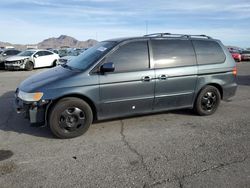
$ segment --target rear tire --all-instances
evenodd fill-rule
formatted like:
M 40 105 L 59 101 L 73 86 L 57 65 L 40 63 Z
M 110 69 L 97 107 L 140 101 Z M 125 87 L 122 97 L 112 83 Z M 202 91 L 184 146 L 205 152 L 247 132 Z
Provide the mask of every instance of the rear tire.
M 34 69 L 34 65 L 31 61 L 27 61 L 29 62 L 26 62 L 25 67 L 26 70 L 28 71 L 32 71 Z
M 194 109 L 198 115 L 204 116 L 208 115 L 212 115 L 217 109 L 219 105 L 221 100 L 221 96 L 219 91 L 216 87 L 212 86 L 207 86 L 203 89 L 202 89 L 197 98 L 195 104 Z
M 91 109 L 89 105 L 84 101 L 78 98 L 70 97 L 62 99 L 52 108 L 49 118 L 49 125 L 52 132 L 56 137 L 65 139 L 77 137 L 84 134 L 87 131 L 93 120 L 93 114 Z

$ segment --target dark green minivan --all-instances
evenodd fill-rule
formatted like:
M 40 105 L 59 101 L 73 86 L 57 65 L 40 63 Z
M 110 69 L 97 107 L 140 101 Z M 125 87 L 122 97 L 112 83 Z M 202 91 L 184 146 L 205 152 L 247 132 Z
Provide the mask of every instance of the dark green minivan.
M 162 33 L 157 33 L 141 37 L 113 39 L 101 42 L 66 64 L 59 66 L 32 76 L 21 83 L 16 91 L 16 99 L 17 111 L 25 113 L 32 124 L 48 125 L 55 136 L 62 138 L 71 138 L 84 134 L 93 121 L 121 117 L 178 109 L 190 108 L 200 115 L 210 115 L 214 113 L 222 100 L 226 100 L 235 95 L 237 87 L 236 80 L 236 65 L 229 52 L 220 41 L 204 35 L 193 35 Z

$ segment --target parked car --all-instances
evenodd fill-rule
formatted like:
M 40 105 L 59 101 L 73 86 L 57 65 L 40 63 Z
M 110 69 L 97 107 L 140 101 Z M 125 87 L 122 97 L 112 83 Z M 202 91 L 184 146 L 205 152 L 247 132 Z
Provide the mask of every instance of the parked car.
M 58 65 L 61 65 L 66 63 L 70 61 L 74 58 L 81 54 L 82 52 L 82 50 L 80 49 L 74 49 L 67 51 L 66 55 L 65 53 L 66 56 L 61 57 L 58 62 Z
M 231 49 L 229 50 L 233 58 L 236 62 L 241 62 L 242 60 L 242 56 L 240 51 L 235 49 Z
M 32 124 L 48 125 L 55 136 L 62 138 L 71 138 L 84 134 L 93 121 L 162 111 L 187 108 L 194 109 L 198 115 L 212 115 L 217 109 L 221 100 L 226 100 L 235 95 L 237 87 L 236 80 L 237 71 L 235 62 L 228 51 L 220 41 L 204 35 L 178 35 L 161 33 L 142 37 L 117 39 L 113 39 L 101 42 L 86 51 L 68 63 L 32 76 L 21 83 L 16 90 L 16 97 L 17 111 L 26 114 Z
M 26 50 L 15 56 L 10 57 L 5 60 L 5 69 L 10 70 L 17 70 L 22 69 L 29 70 L 29 71 L 34 69 L 32 68 L 39 68 L 43 67 L 56 66 L 58 61 L 59 57 L 58 55 L 50 51 L 46 50 Z
M 9 57 L 19 54 L 21 51 L 14 49 L 6 49 L 0 52 L 0 69 L 4 69 L 5 68 L 4 63 L 5 60 Z
M 242 55 L 242 60 L 245 61 L 249 61 L 250 59 L 250 50 L 244 50 L 243 52 L 242 50 L 242 54 L 241 57 Z

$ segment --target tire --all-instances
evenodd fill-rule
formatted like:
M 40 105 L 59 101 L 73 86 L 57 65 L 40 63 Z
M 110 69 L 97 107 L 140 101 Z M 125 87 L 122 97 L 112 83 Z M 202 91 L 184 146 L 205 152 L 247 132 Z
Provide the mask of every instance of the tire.
M 221 95 L 219 91 L 216 87 L 212 86 L 205 86 L 207 87 L 203 88 L 196 99 L 194 109 L 197 114 L 202 116 L 211 115 L 216 111 L 220 103 L 221 99 Z
M 25 67 L 26 70 L 28 71 L 32 71 L 34 69 L 34 65 L 31 61 L 27 61 L 29 62 L 26 62 Z
M 57 60 L 54 60 L 52 66 L 53 67 L 57 66 Z
M 59 138 L 65 139 L 77 137 L 84 134 L 87 131 L 93 120 L 93 114 L 91 109 L 89 105 L 84 101 L 78 98 L 70 97 L 62 99 L 61 100 L 57 102 L 55 106 L 51 109 L 49 117 L 49 122 L 48 122 L 51 130 L 54 135 Z

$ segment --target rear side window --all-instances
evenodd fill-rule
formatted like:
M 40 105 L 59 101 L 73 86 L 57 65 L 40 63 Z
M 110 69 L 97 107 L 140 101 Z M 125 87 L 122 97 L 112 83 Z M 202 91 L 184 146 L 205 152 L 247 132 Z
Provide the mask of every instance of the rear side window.
M 195 65 L 196 63 L 195 55 L 191 41 L 187 40 L 152 40 L 151 44 L 152 44 L 153 55 L 154 61 L 154 67 L 157 68 L 164 68 L 173 67 L 186 66 Z
M 198 64 L 209 64 L 224 63 L 226 57 L 221 47 L 217 42 L 213 41 L 194 40 L 193 40 L 194 47 L 196 52 Z
M 129 71 L 144 70 L 149 68 L 149 64 L 148 49 L 147 41 L 138 41 L 134 42 L 131 42 L 123 45 L 116 50 L 116 51 L 106 58 L 106 62 L 110 62 L 114 63 L 115 68 L 115 72 L 124 72 Z

